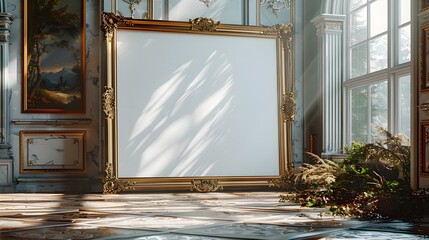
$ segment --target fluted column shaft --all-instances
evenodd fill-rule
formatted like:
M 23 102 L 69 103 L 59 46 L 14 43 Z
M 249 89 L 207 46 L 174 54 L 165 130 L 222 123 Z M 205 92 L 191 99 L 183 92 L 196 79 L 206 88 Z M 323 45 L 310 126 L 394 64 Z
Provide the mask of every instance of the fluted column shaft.
M 343 55 L 344 51 L 343 25 L 345 20 L 345 15 L 321 15 L 311 20 L 317 30 L 319 59 L 319 83 L 321 87 L 320 91 L 322 115 L 322 148 L 323 154 L 333 154 L 340 153 L 343 146 L 343 137 L 342 119 L 343 115 L 342 106 L 342 84 L 344 75 L 343 71 L 345 67 Z

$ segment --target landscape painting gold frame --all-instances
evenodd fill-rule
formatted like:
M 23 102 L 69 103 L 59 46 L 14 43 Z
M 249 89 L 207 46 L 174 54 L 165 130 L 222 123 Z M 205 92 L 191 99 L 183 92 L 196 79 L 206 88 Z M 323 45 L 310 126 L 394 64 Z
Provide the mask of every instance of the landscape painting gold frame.
M 419 134 L 420 140 L 420 147 L 419 174 L 422 176 L 429 176 L 429 121 L 425 120 L 427 121 L 424 121 L 420 122 L 420 136 Z
M 420 77 L 421 91 L 429 91 L 429 71 L 428 73 L 429 65 L 429 24 L 426 24 L 420 27 L 420 60 L 419 73 Z
M 293 64 L 292 51 L 293 25 L 287 24 L 270 27 L 257 27 L 221 24 L 205 17 L 184 22 L 130 19 L 111 13 L 102 13 L 102 29 L 105 33 L 106 47 L 106 76 L 102 98 L 106 135 L 106 172 L 103 178 L 103 193 L 115 193 L 127 190 L 189 190 L 203 192 L 214 191 L 232 187 L 265 187 L 278 184 L 291 168 L 291 126 L 295 116 L 295 98 L 291 71 Z
M 39 113 L 80 114 L 85 113 L 85 77 L 86 69 L 85 47 L 86 5 L 86 0 L 68 1 L 62 0 L 53 2 L 49 1 L 42 2 L 31 0 L 21 0 L 23 17 L 22 26 L 22 33 L 23 37 L 22 46 L 22 99 L 21 104 L 23 113 Z

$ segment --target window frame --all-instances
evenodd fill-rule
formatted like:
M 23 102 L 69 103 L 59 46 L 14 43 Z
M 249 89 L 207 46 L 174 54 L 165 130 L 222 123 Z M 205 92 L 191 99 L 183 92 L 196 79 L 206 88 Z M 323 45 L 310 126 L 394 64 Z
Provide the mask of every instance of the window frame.
M 399 25 L 399 12 L 400 0 L 388 0 L 388 25 L 387 32 L 380 33 L 371 37 L 370 34 L 370 12 L 369 7 L 375 0 L 368 0 L 365 4 L 353 10 L 354 12 L 365 7 L 367 8 L 367 36 L 366 40 L 357 43 L 351 44 L 351 21 L 350 0 L 344 4 L 346 15 L 346 21 L 344 29 L 344 33 L 346 49 L 345 54 L 346 61 L 345 74 L 345 79 L 343 85 L 345 122 L 344 125 L 345 132 L 343 135 L 346 144 L 351 144 L 352 140 L 352 90 L 359 87 L 369 87 L 374 84 L 387 81 L 388 87 L 388 118 L 387 120 L 388 130 L 393 133 L 398 133 L 400 128 L 399 79 L 404 76 L 410 75 L 410 90 L 412 85 L 411 80 L 412 73 L 411 64 L 411 58 L 410 61 L 399 64 L 399 30 L 405 26 L 410 25 L 411 30 L 412 20 Z M 373 72 L 370 71 L 370 51 L 369 44 L 371 40 L 384 34 L 387 34 L 387 68 Z M 366 44 L 367 48 L 367 73 L 353 78 L 351 77 L 352 63 L 351 48 L 360 44 Z M 371 126 L 367 131 L 367 136 L 368 142 L 371 138 Z M 369 118 L 372 111 L 368 111 Z M 410 32 L 410 44 L 412 37 Z M 412 1 L 410 1 L 411 6 L 412 8 Z

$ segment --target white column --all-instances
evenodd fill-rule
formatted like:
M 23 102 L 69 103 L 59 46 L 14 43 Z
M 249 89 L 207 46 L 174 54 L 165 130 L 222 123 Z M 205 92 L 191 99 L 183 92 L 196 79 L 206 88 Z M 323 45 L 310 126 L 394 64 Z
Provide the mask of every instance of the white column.
M 343 72 L 345 66 L 343 57 L 344 49 L 343 26 L 345 19 L 345 15 L 333 15 L 323 14 L 311 20 L 317 30 L 319 59 L 319 83 L 321 87 L 320 91 L 322 115 L 322 130 L 323 138 L 322 147 L 323 155 L 334 155 L 340 153 L 343 146 L 342 135 L 343 137 L 342 128 L 342 85 L 344 73 Z
M 5 0 L 1 0 L 0 3 L 0 192 L 12 191 L 13 158 L 10 150 L 9 137 L 9 88 L 8 84 L 9 76 L 9 48 L 10 32 L 9 27 L 13 20 L 13 16 L 6 11 L 6 4 Z
M 8 65 L 9 61 L 9 46 L 10 32 L 9 27 L 12 22 L 13 18 L 11 14 L 3 12 L 0 12 L 0 74 L 0 108 L 1 112 L 0 123 L 0 144 L 4 144 L 8 142 L 9 111 L 8 106 L 9 106 L 8 99 L 8 84 L 9 69 Z

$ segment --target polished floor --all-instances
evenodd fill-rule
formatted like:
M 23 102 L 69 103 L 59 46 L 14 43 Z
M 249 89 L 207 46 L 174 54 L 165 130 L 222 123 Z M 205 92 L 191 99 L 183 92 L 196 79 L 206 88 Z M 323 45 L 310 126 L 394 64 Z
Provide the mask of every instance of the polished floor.
M 0 239 L 100 239 L 193 240 L 260 239 L 272 240 L 281 239 L 422 239 L 429 238 L 429 219 L 421 219 L 416 223 L 397 221 L 368 222 L 324 215 L 325 209 L 304 208 L 294 203 L 278 203 L 279 192 L 217 192 L 215 193 L 128 193 L 113 195 L 92 194 L 82 195 L 42 194 L 0 194 Z

